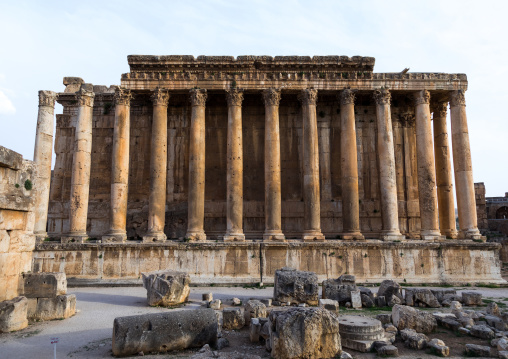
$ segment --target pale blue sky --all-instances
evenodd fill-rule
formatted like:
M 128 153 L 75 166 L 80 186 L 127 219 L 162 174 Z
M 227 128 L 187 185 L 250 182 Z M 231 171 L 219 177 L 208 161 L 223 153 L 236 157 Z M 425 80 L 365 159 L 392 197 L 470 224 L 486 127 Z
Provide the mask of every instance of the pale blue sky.
M 126 1 L 16 1 L 0 0 L 0 144 L 21 153 L 25 158 L 32 159 L 37 113 L 37 90 L 63 91 L 62 78 L 66 76 L 78 76 L 94 84 L 120 84 L 120 73 L 129 72 L 126 58 L 128 54 L 255 55 L 352 55 L 372 56 L 376 58 L 375 72 L 397 72 L 407 67 L 416 72 L 456 72 L 468 74 L 469 89 L 466 95 L 475 182 L 485 181 L 488 196 L 503 195 L 508 189 L 508 128 L 507 123 L 508 85 L 508 20 L 508 1 L 429 0 L 425 1 L 275 1 Z M 61 107 L 57 105 L 56 112 L 61 113 Z

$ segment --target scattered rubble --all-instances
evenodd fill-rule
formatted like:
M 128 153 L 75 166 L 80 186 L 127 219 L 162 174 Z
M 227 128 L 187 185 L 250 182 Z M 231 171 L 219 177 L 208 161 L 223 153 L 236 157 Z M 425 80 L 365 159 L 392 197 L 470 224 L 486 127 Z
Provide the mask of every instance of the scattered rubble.
M 328 279 L 322 282 L 323 291 L 322 295 L 323 299 L 330 299 L 338 301 L 340 305 L 344 305 L 348 302 L 351 302 L 351 292 L 357 290 L 355 282 L 356 280 L 354 275 L 342 275 L 337 279 Z

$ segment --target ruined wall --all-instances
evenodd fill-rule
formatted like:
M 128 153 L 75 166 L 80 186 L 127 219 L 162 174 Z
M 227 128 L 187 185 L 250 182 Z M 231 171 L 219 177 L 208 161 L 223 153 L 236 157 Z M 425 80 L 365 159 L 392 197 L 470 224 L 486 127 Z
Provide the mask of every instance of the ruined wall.
M 485 194 L 486 196 L 486 191 L 485 186 L 483 182 L 474 183 L 475 195 L 477 214 L 478 229 L 488 229 L 489 227 L 487 217 L 486 199 Z
M 321 198 L 321 224 L 323 233 L 330 239 L 337 239 L 342 229 L 340 146 L 340 108 L 335 92 L 320 94 L 317 105 Z M 302 113 L 297 94 L 283 94 L 279 110 L 281 138 L 282 206 L 282 229 L 288 239 L 301 238 L 304 208 L 302 182 L 303 159 L 302 148 Z M 166 233 L 169 238 L 184 238 L 187 226 L 188 156 L 190 116 L 191 109 L 187 94 L 171 94 L 168 109 L 168 148 Z M 91 181 L 87 230 L 91 238 L 103 236 L 109 226 L 109 217 L 113 128 L 114 118 L 113 89 L 94 85 L 96 95 L 94 106 Z M 205 231 L 210 239 L 221 237 L 226 231 L 226 181 L 227 105 L 224 93 L 210 92 L 206 107 L 206 171 L 205 194 Z M 244 231 L 248 239 L 261 238 L 264 227 L 264 139 L 265 110 L 260 93 L 246 93 L 242 106 L 244 166 Z M 369 238 L 376 238 L 382 226 L 378 166 L 376 112 L 372 96 L 359 94 L 355 105 L 361 231 Z M 141 237 L 147 229 L 149 187 L 150 149 L 152 118 L 152 105 L 148 94 L 137 94 L 131 105 L 131 122 L 129 196 L 127 222 L 128 238 L 133 239 Z M 420 226 L 416 166 L 416 138 L 411 101 L 399 94 L 393 101 L 392 112 L 399 207 L 399 222 L 402 233 L 418 238 Z M 65 99 L 60 96 L 58 101 L 64 105 L 63 114 L 57 115 L 55 142 L 56 161 L 52 179 L 48 220 L 48 234 L 57 237 L 69 231 L 68 217 L 74 128 L 77 114 L 75 101 L 72 96 Z
M 22 282 L 21 273 L 31 271 L 32 252 L 35 245 L 35 236 L 33 232 L 35 218 L 34 213 L 34 200 L 35 192 L 33 180 L 35 177 L 33 161 L 24 160 L 21 155 L 4 147 L 0 146 L 0 301 L 12 299 L 20 294 L 22 290 Z

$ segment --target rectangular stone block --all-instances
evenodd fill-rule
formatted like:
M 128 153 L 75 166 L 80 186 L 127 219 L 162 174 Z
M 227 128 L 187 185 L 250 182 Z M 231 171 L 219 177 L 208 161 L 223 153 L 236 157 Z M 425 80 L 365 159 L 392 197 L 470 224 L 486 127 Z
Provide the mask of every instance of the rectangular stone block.
M 362 307 L 361 294 L 360 290 L 354 290 L 356 291 L 351 291 L 351 297 L 352 307 L 355 309 L 361 309 Z
M 28 326 L 27 314 L 28 302 L 27 298 L 23 297 L 17 297 L 13 299 L 1 302 L 0 303 L 0 333 L 4 332 L 3 333 L 20 330 Z
M 23 274 L 24 290 L 24 296 L 28 298 L 54 298 L 60 295 L 66 295 L 67 283 L 65 272 L 50 272 L 48 273 L 27 273 Z
M 28 308 L 27 315 L 29 320 L 48 320 L 69 318 L 75 314 L 76 310 L 76 296 L 73 294 L 69 295 L 60 295 L 54 298 L 28 298 Z

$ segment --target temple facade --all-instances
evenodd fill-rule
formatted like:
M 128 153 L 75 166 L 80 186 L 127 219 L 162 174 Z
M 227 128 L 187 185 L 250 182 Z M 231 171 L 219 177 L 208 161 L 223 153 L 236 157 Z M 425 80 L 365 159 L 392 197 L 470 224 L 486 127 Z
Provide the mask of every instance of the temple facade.
M 35 232 L 39 239 L 56 236 L 64 242 L 82 242 L 89 238 L 118 243 L 134 240 L 153 243 L 172 240 L 241 242 L 247 240 L 316 242 L 334 240 L 363 241 L 373 239 L 386 241 L 464 239 L 482 240 L 478 230 L 465 97 L 467 78 L 464 74 L 426 73 L 375 73 L 373 57 L 319 56 L 237 56 L 135 56 L 128 56 L 130 72 L 122 75 L 120 86 L 96 86 L 75 77 L 64 78 L 65 92 L 41 91 L 34 162 L 39 166 L 40 194 L 37 198 Z M 56 114 L 56 129 L 54 133 L 54 101 L 63 105 L 63 114 Z M 52 136 L 57 162 L 51 174 Z M 454 194 L 457 198 L 459 229 L 456 225 Z M 448 134 L 447 115 L 450 111 L 451 130 Z

